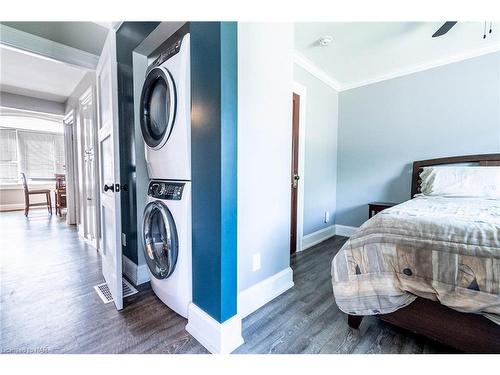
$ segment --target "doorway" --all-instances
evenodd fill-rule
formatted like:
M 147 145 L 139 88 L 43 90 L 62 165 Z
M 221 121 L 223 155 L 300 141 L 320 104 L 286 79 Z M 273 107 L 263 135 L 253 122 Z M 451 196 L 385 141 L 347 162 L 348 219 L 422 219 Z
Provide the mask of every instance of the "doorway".
M 290 243 L 290 253 L 292 254 L 297 251 L 297 211 L 298 189 L 298 182 L 300 178 L 298 167 L 299 122 L 300 108 L 300 96 L 294 92 L 293 94 L 292 115 L 292 146 L 291 169 L 291 220 Z
M 292 93 L 292 148 L 290 177 L 291 185 L 290 238 L 290 255 L 302 250 L 303 224 L 304 198 L 304 173 L 305 151 L 305 114 L 306 92 L 305 87 L 295 82 Z

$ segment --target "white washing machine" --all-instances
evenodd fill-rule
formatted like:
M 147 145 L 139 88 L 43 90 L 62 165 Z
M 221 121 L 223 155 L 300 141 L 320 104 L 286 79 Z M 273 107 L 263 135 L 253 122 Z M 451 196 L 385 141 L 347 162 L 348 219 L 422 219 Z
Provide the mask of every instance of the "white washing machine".
M 162 179 L 191 180 L 191 106 L 190 83 L 190 35 L 189 33 L 172 42 L 171 46 L 158 57 L 149 67 L 142 90 L 140 106 L 140 113 L 141 129 L 144 141 L 147 166 L 150 179 Z
M 187 317 L 189 303 L 192 301 L 191 223 L 191 182 L 179 181 L 151 180 L 149 185 L 148 192 L 148 202 L 144 211 L 143 222 L 143 234 L 142 238 L 144 255 L 148 266 L 152 288 L 156 295 L 168 306 L 183 317 Z

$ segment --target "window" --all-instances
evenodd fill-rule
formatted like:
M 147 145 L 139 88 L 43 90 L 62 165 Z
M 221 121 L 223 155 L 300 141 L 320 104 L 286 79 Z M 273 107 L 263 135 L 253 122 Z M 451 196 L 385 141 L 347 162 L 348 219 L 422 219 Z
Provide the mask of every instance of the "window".
M 17 130 L 20 158 L 20 171 L 25 173 L 28 178 L 38 178 L 53 177 L 55 173 L 64 173 L 64 160 L 63 139 L 63 135 L 28 131 L 23 131 Z
M 19 181 L 20 173 L 24 172 L 28 178 L 53 178 L 55 173 L 64 173 L 65 168 L 64 151 L 64 140 L 62 132 L 62 122 L 29 116 L 6 116 L 2 114 L 0 132 L 0 183 L 15 183 Z

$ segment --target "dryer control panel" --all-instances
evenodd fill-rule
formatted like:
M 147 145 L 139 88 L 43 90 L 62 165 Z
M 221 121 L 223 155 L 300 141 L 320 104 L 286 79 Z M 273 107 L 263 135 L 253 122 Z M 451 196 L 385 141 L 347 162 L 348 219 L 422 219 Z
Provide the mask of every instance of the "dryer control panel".
M 148 190 L 148 195 L 154 198 L 165 200 L 181 200 L 184 187 L 186 183 L 166 181 L 154 180 L 150 182 Z

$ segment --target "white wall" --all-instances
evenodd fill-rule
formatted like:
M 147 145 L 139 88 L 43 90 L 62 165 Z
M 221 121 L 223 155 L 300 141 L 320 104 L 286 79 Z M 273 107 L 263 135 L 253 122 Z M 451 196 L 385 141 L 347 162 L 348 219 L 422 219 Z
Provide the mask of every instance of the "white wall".
M 338 107 L 339 97 L 338 92 L 302 68 L 296 65 L 294 69 L 294 77 L 295 81 L 306 87 L 306 114 L 305 155 L 304 182 L 304 235 L 308 235 L 335 224 L 336 205 L 337 159 Z M 330 213 L 330 220 L 325 223 L 325 211 Z
M 292 97 L 291 93 L 293 78 L 293 24 L 279 23 L 238 23 L 238 290 L 241 291 L 289 267 L 290 205 L 290 190 Z M 253 257 L 258 252 L 261 258 L 261 270 L 252 271 Z

